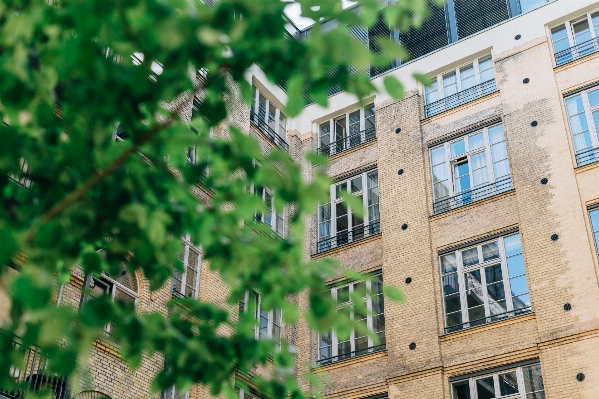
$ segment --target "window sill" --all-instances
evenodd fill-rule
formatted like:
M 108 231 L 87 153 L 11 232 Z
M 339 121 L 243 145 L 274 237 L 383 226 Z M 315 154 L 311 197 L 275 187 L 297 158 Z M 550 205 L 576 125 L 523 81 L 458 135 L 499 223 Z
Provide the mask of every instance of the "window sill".
M 504 326 L 524 322 L 530 320 L 535 320 L 536 316 L 534 311 L 531 310 L 527 312 L 500 320 L 477 326 L 447 333 L 438 336 L 442 342 L 457 339 L 470 335 L 479 333 L 485 331 L 500 328 Z
M 330 370 L 337 369 L 337 368 L 350 366 L 375 359 L 381 358 L 387 356 L 387 350 L 386 345 L 385 347 L 374 352 L 367 353 L 362 355 L 355 356 L 348 359 L 340 360 L 323 365 L 316 365 L 311 367 L 312 370 L 316 372 L 327 372 Z

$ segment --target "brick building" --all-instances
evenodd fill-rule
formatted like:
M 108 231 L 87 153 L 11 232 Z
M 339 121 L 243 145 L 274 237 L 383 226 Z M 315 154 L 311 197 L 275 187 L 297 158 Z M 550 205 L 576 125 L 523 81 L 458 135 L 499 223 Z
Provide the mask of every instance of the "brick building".
M 381 92 L 359 105 L 354 96 L 332 89 L 327 109 L 310 103 L 297 118 L 286 118 L 282 110 L 287 98 L 284 90 L 268 82 L 258 65 L 246 75 L 254 88 L 254 103 L 250 108 L 238 98 L 230 98 L 231 122 L 259 140 L 264 151 L 280 146 L 300 163 L 303 154 L 315 150 L 331 158 L 326 170 L 333 180 L 330 203 L 321 204 L 316 215 L 307 222 L 306 258 L 333 257 L 347 269 L 371 275 L 372 279 L 362 287 L 340 278 L 331 280 L 331 292 L 341 310 L 353 312 L 347 294 L 363 287 L 372 293 L 369 315 L 353 314 L 377 334 L 378 340 L 353 334 L 347 339 L 338 337 L 334 331 L 318 336 L 302 324 L 290 328 L 280 325 L 280 315 L 270 313 L 268 335 L 280 334 L 297 346 L 297 371 L 309 369 L 328 379 L 324 393 L 327 398 L 460 399 L 512 398 L 531 399 L 599 398 L 599 83 L 599 1 L 490 0 L 486 1 L 452 0 L 435 9 L 420 31 L 395 32 L 380 21 L 371 29 L 351 29 L 374 52 L 373 38 L 383 35 L 403 41 L 410 58 L 369 70 L 374 84 L 381 89 L 384 76 L 395 75 L 405 84 L 406 96 L 398 101 Z M 189 295 L 223 304 L 227 292 L 223 283 L 207 267 L 197 246 L 183 239 L 182 259 L 188 271 L 158 292 L 152 293 L 142 275 L 104 281 L 103 290 L 120 290 L 134 300 L 138 310 L 166 310 L 164 303 L 173 295 Z M 118 348 L 100 340 L 94 350 L 85 393 L 71 396 L 85 398 L 100 392 L 114 399 L 148 397 L 150 378 L 162 365 L 160 357 L 146 358 L 134 374 L 119 359 Z M 71 283 L 57 290 L 57 300 L 77 305 L 85 277 L 74 272 Z M 338 197 L 345 190 L 363 199 L 365 215 L 360 219 Z M 382 301 L 381 282 L 401 288 L 407 299 L 401 304 Z M 189 393 L 165 392 L 167 398 L 209 398 L 207 390 L 196 386 Z M 263 220 L 284 236 L 286 215 L 273 215 Z M 414 72 L 427 74 L 434 82 L 427 88 L 412 78 Z M 310 179 L 315 169 L 303 162 L 305 179 Z M 308 29 L 291 32 L 298 41 L 310 33 Z M 255 392 L 240 392 L 240 399 L 259 397 Z M 217 128 L 214 136 L 226 135 L 226 130 Z M 307 299 L 299 297 L 300 306 L 307 306 Z M 243 304 L 258 300 L 249 295 Z

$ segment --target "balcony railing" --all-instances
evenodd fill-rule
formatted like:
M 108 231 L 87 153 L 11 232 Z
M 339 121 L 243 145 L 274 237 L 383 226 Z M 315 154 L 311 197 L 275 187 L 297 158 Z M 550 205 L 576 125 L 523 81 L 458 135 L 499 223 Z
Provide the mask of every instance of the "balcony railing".
M 362 225 L 348 231 L 341 232 L 334 236 L 325 238 L 317 242 L 316 253 L 320 253 L 325 251 L 345 245 L 380 233 L 380 220 L 370 221 L 369 225 Z
M 371 127 L 360 132 L 343 138 L 336 141 L 327 145 L 324 145 L 318 148 L 318 153 L 327 156 L 331 156 L 341 152 L 355 147 L 363 143 L 371 141 L 376 138 L 376 127 Z
M 257 128 L 272 142 L 279 147 L 286 151 L 290 150 L 289 149 L 288 143 L 273 130 L 264 120 L 264 118 L 262 118 L 252 110 L 250 112 L 250 120 L 253 125 Z
M 499 314 L 489 316 L 469 321 L 464 323 L 453 325 L 454 326 L 445 327 L 445 333 L 447 334 L 475 327 L 482 325 L 491 323 L 499 321 L 533 312 L 530 306 L 527 307 L 521 308 Z
M 495 79 L 492 79 L 449 96 L 429 104 L 425 105 L 425 116 L 430 117 L 454 108 L 472 101 L 497 91 Z
M 580 167 L 592 163 L 599 161 L 599 147 L 597 148 L 592 148 L 584 150 L 576 154 L 576 158 L 577 166 Z
M 494 182 L 465 191 L 453 196 L 440 199 L 434 202 L 433 207 L 434 214 L 438 214 L 493 196 L 513 189 L 511 175 Z
M 50 374 L 46 372 L 49 359 L 41 353 L 40 349 L 36 346 L 23 348 L 21 342 L 17 340 L 13 340 L 13 348 L 19 349 L 23 355 L 23 367 L 11 367 L 10 372 L 15 381 L 16 385 L 15 389 L 7 389 L 4 387 L 0 387 L 0 397 L 5 397 L 13 399 L 21 399 L 29 392 L 39 392 L 47 389 L 51 391 L 53 399 L 67 399 L 71 398 L 70 390 L 67 381 L 64 377 Z
M 386 350 L 386 344 L 379 345 L 343 354 L 328 358 L 321 359 L 316 362 L 318 366 L 323 366 L 341 361 L 347 360 L 353 358 L 363 356 L 369 354 L 378 352 Z
M 556 53 L 555 52 L 556 65 L 559 66 L 563 65 L 599 51 L 599 37 L 597 37 L 592 39 Z

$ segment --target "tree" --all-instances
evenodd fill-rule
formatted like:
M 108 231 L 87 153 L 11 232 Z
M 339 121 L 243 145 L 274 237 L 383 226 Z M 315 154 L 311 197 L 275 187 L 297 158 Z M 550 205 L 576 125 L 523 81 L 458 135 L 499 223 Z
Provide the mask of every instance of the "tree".
M 343 329 L 349 321 L 337 314 L 324 292 L 326 275 L 336 266 L 332 261 L 306 261 L 303 250 L 304 217 L 313 213 L 330 183 L 320 174 L 312 182 L 303 182 L 300 167 L 282 150 L 263 155 L 256 142 L 227 121 L 230 101 L 238 92 L 249 103 L 252 91 L 243 74 L 256 63 L 271 81 L 286 88 L 289 99 L 285 111 L 290 117 L 301 113 L 307 98 L 321 105 L 327 104 L 327 90 L 334 85 L 362 99 L 376 90 L 367 74 L 367 66 L 384 66 L 404 52 L 388 38 L 379 38 L 377 52 L 371 52 L 347 30 L 347 26 L 371 27 L 377 20 L 381 6 L 377 0 L 359 0 L 360 13 L 343 10 L 340 1 L 300 0 L 303 15 L 317 21 L 309 37 L 299 41 L 289 37 L 282 14 L 287 3 L 273 0 L 223 0 L 211 6 L 196 0 L 5 0 L 0 1 L 0 111 L 4 123 L 0 128 L 0 184 L 3 206 L 0 210 L 0 265 L 22 253 L 28 259 L 11 285 L 11 322 L 1 328 L 0 386 L 15 383 L 8 371 L 19 358 L 12 344 L 13 335 L 20 335 L 24 346 L 37 344 L 52 358 L 51 371 L 77 379 L 78 363 L 108 323 L 114 323 L 114 338 L 131 367 L 136 368 L 144 352 L 164 355 L 165 370 L 155 378 L 156 390 L 176 384 L 184 389 L 194 382 L 209 386 L 213 393 L 232 392 L 232 375 L 268 360 L 276 343 L 253 339 L 254 320 L 234 316 L 230 310 L 248 290 L 258 289 L 267 309 L 283 308 L 284 323 L 293 324 L 303 317 L 313 330 Z M 125 303 L 110 301 L 107 296 L 91 297 L 77 311 L 52 304 L 57 285 L 67 282 L 74 268 L 80 267 L 87 276 L 140 271 L 151 283 L 152 290 L 162 287 L 178 267 L 179 237 L 189 234 L 203 249 L 205 258 L 230 289 L 227 305 L 187 299 L 171 300 L 169 314 L 134 312 Z M 271 188 L 275 194 L 275 208 L 293 207 L 289 237 L 280 240 L 254 221 L 256 211 L 263 212 L 266 205 L 247 190 L 248 185 Z M 294 373 L 285 371 L 292 365 L 293 355 L 286 343 L 273 359 L 280 373 L 265 381 L 254 381 L 271 397 L 304 397 Z M 383 13 L 388 23 L 402 30 L 423 19 L 427 12 L 423 1 L 410 1 L 388 6 Z M 385 89 L 397 99 L 403 94 L 401 84 L 393 78 L 384 79 Z M 290 297 L 301 293 L 309 297 L 310 310 L 301 312 Z M 199 163 L 188 167 L 185 154 L 188 147 L 197 147 Z M 195 97 L 200 99 L 190 123 L 182 116 Z M 326 32 L 321 29 L 321 21 L 337 20 L 341 25 Z M 210 127 L 224 128 L 227 133 L 212 139 Z M 195 193 L 196 186 L 209 195 L 201 201 Z M 126 133 L 124 141 L 113 139 L 116 131 Z M 309 154 L 307 162 L 325 162 L 320 158 Z M 209 73 L 199 78 L 200 68 Z

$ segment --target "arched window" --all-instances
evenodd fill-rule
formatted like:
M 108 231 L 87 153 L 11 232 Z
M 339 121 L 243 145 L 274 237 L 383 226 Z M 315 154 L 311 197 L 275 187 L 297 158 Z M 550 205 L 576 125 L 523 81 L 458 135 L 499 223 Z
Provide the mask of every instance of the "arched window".
M 126 268 L 123 264 L 118 275 L 112 277 L 108 272 L 104 272 L 101 277 L 97 277 L 88 275 L 85 281 L 82 299 L 82 304 L 90 298 L 96 298 L 105 295 L 109 295 L 113 302 L 118 302 L 133 310 L 136 309 L 139 292 L 137 279 L 134 274 L 129 273 Z M 105 327 L 105 331 L 108 336 L 112 335 L 114 327 L 114 323 L 110 323 Z

